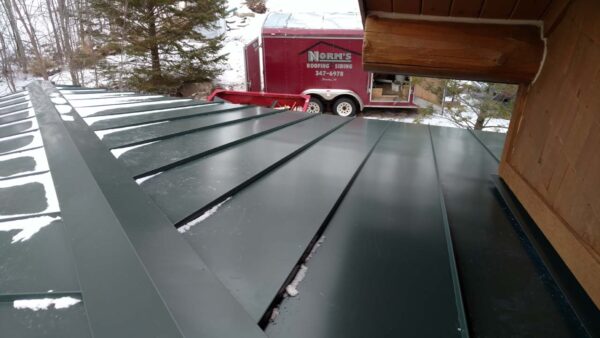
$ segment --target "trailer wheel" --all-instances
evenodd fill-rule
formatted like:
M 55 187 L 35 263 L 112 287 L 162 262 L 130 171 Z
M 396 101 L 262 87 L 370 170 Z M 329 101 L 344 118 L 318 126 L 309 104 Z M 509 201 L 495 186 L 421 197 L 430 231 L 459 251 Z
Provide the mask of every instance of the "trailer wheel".
M 335 113 L 340 116 L 346 117 L 353 116 L 355 115 L 357 111 L 357 106 L 353 99 L 342 97 L 334 102 L 333 109 L 334 113 Z
M 310 113 L 318 114 L 323 113 L 324 109 L 324 105 L 321 100 L 315 97 L 311 96 L 310 100 L 307 107 L 307 112 Z

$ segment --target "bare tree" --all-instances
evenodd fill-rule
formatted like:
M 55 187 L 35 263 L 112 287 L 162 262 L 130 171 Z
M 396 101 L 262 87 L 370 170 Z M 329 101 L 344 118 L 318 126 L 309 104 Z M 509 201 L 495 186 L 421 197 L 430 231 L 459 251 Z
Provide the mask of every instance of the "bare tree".
M 24 0 L 20 0 L 19 4 L 16 0 L 12 0 L 14 1 L 13 6 L 15 12 L 18 18 L 21 22 L 28 36 L 34 53 L 37 60 L 38 69 L 37 70 L 46 81 L 48 77 L 46 62 L 41 50 L 40 49 L 39 42 L 34 25 L 32 24 L 31 17 L 29 10 Z
M 9 89 L 13 94 L 16 90 L 16 88 L 14 80 L 14 76 L 7 52 L 8 50 L 7 45 L 2 32 L 0 32 L 0 67 L 2 76 L 6 81 Z
M 18 27 L 14 14 L 12 5 L 11 0 L 1 0 L 3 6 L 7 21 L 8 21 L 15 45 L 15 51 L 22 71 L 26 73 L 28 65 L 24 47 Z
M 46 0 L 46 3 L 48 14 L 49 19 L 54 37 L 54 43 L 56 47 L 57 56 L 60 61 L 64 61 L 64 56 L 62 47 L 63 43 L 62 42 L 62 38 L 58 31 L 57 27 L 58 25 L 56 15 L 56 11 L 53 0 Z
M 60 20 L 60 24 L 63 37 L 64 48 L 65 56 L 66 57 L 71 78 L 74 85 L 80 85 L 80 81 L 79 76 L 75 68 L 74 55 L 73 51 L 71 34 L 70 29 L 70 14 L 66 5 L 65 0 L 58 0 L 58 13 Z

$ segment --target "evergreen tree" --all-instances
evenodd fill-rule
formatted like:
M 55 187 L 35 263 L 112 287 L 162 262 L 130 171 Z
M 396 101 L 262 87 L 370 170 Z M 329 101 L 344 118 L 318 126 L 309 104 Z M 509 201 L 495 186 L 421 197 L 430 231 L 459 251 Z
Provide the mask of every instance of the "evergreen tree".
M 210 81 L 221 72 L 219 65 L 225 60 L 226 56 L 219 53 L 222 47 L 223 35 L 208 38 L 206 32 L 214 32 L 218 27 L 218 21 L 226 16 L 226 0 L 202 0 L 190 1 L 168 0 L 91 0 L 91 8 L 94 15 L 96 44 L 100 46 L 100 53 L 108 56 L 122 53 L 126 61 L 119 65 L 119 71 L 124 73 L 122 77 L 128 86 L 142 91 L 174 94 L 181 85 L 188 83 Z
M 438 112 L 431 106 L 419 110 L 418 120 L 439 113 L 459 127 L 480 130 L 495 128 L 506 128 L 506 126 L 489 123 L 495 119 L 510 119 L 512 112 L 517 89 L 517 85 L 494 83 L 454 80 L 443 79 L 439 81 L 428 83 L 419 78 L 413 78 L 413 82 L 424 83 L 425 88 L 439 97 L 442 104 L 442 111 Z

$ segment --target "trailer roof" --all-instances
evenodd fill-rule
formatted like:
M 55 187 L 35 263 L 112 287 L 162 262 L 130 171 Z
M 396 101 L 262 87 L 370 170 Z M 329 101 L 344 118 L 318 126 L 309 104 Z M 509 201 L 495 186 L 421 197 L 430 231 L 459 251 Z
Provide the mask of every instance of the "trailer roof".
M 547 253 L 538 250 L 536 237 L 527 235 L 536 226 L 516 216 L 513 197 L 489 176 L 496 172 L 504 135 L 447 128 L 302 113 L 223 103 L 211 103 L 76 87 L 56 86 L 41 81 L 30 84 L 25 91 L 0 98 L 0 321 L 3 335 L 14 337 L 180 337 L 282 337 L 447 336 L 472 334 L 479 336 L 586 336 L 586 319 L 572 309 Z
M 293 13 L 273 12 L 268 15 L 263 24 L 263 34 L 308 35 L 322 35 L 326 34 L 331 35 L 357 35 L 362 37 L 363 33 L 363 28 L 360 13 L 316 13 L 304 12 Z

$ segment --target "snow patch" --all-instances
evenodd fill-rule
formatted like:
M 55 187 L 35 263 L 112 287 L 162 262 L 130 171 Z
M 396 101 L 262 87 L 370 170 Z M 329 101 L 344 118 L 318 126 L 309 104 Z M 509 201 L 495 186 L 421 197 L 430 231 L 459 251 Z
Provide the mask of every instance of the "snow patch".
M 4 124 L 2 124 L 2 127 L 7 127 L 13 125 L 20 124 L 27 121 L 28 120 L 30 120 L 32 123 L 31 127 L 21 132 L 23 132 L 32 131 L 38 129 L 38 126 L 37 119 L 33 118 L 33 111 L 31 108 L 30 113 L 31 116 L 23 119 L 23 120 L 16 121 Z
M 148 145 L 158 142 L 159 141 L 151 141 L 153 142 L 149 142 L 137 145 L 126 147 L 111 149 L 112 154 L 117 158 L 118 158 L 128 151 L 134 149 Z
M 30 98 L 28 95 L 24 95 L 24 96 L 12 98 L 7 100 L 0 101 L 1 105 L 2 104 L 7 106 L 3 106 L 2 109 L 10 107 L 16 105 L 25 103 L 23 102 L 13 102 L 15 101 L 19 101 L 23 99 L 27 100 L 28 102 Z M 9 103 L 8 105 L 5 104 Z M 11 102 L 12 102 L 14 103 L 10 103 Z
M 0 223 L 0 231 L 6 232 L 18 230 L 19 232 L 12 237 L 11 244 L 28 241 L 31 237 L 37 233 L 43 228 L 49 225 L 53 222 L 62 219 L 59 217 L 42 216 L 40 217 L 36 217 L 3 222 Z
M 59 105 L 67 104 L 68 103 L 66 99 L 59 97 L 54 97 L 50 99 L 54 104 Z
M 59 114 L 67 114 L 72 112 L 73 111 L 73 107 L 71 105 L 65 104 L 56 104 L 55 107 L 58 110 Z
M 131 92 L 102 92 L 102 93 L 80 94 L 66 94 L 62 95 L 68 100 L 71 101 L 75 101 L 83 99 L 87 100 L 92 99 L 98 99 L 111 97 L 115 97 L 119 98 L 137 94 L 139 93 Z
M 158 172 L 158 173 L 142 177 L 143 178 L 136 179 L 136 183 L 139 185 L 140 185 L 144 182 L 158 175 L 164 173 L 162 172 Z
M 195 106 L 186 106 L 184 107 L 180 107 L 164 109 L 147 111 L 131 113 L 112 115 L 98 116 L 88 117 L 84 117 L 84 119 L 88 125 L 92 125 L 94 123 L 98 121 L 108 120 L 112 119 L 128 117 L 153 114 L 164 112 L 175 111 L 194 108 L 200 108 Z M 207 104 L 204 104 L 199 107 L 209 107 L 213 105 L 219 104 L 221 103 L 211 103 Z
M 23 157 L 31 157 L 34 159 L 35 165 L 34 169 L 29 171 L 21 172 L 17 173 L 7 176 L 1 176 L 0 178 L 7 178 L 16 176 L 20 176 L 24 174 L 28 174 L 36 172 L 44 171 L 48 171 L 49 168 L 45 152 L 43 148 L 39 148 L 37 149 L 28 150 L 15 153 L 0 155 L 0 162 L 6 161 L 11 159 Z
M 210 217 L 217 212 L 220 207 L 231 199 L 231 197 L 228 197 L 227 199 L 220 203 L 216 205 L 207 211 L 197 218 L 189 222 L 182 226 L 177 229 L 179 233 L 184 233 L 188 231 L 194 226 L 202 222 Z
M 71 122 L 75 121 L 74 116 L 70 114 L 62 114 L 61 117 L 62 120 L 65 121 Z
M 305 278 L 307 269 L 308 269 L 306 265 L 302 264 L 301 264 L 299 269 L 291 283 L 286 287 L 286 292 L 289 296 L 294 297 L 298 295 L 299 293 L 298 289 L 297 289 L 300 282 Z
M 298 287 L 301 281 L 305 278 L 308 268 L 306 264 L 314 255 L 318 248 L 322 245 L 326 238 L 323 234 L 313 246 L 310 252 L 305 259 L 303 264 L 301 264 L 299 269 L 291 283 L 286 287 L 286 292 L 288 296 L 294 297 L 299 294 Z
M 170 103 L 181 102 L 188 102 L 192 99 L 175 99 L 173 100 L 169 100 L 146 102 L 124 103 L 112 105 L 108 105 L 95 107 L 79 107 L 76 109 L 80 116 L 85 117 L 97 113 L 113 109 L 122 108 L 145 107 L 149 108 L 147 110 L 152 110 L 155 105 Z
M 29 135 L 33 136 L 33 140 L 28 144 L 23 146 L 22 147 L 17 149 L 11 150 L 11 152 L 22 151 L 43 146 L 43 142 L 40 134 L 39 131 L 31 131 L 33 132 L 24 133 L 16 135 L 0 138 L 0 142 L 25 137 Z
M 28 117 L 30 117 L 34 115 L 35 113 L 33 108 L 29 108 L 27 109 L 19 110 L 17 111 L 1 115 L 3 116 L 1 117 L 5 117 L 13 115 L 20 114 L 27 111 L 28 113 Z
M 20 177 L 4 180 L 0 180 L 0 188 L 4 188 L 24 185 L 30 183 L 41 183 L 44 187 L 47 206 L 44 210 L 38 212 L 25 214 L 18 214 L 0 215 L 0 220 L 9 218 L 38 215 L 55 212 L 59 212 L 60 210 L 52 178 L 50 173 L 42 173 L 44 174 L 33 175 L 24 177 Z
M 71 105 L 76 108 L 83 107 L 101 106 L 118 104 L 122 104 L 134 102 L 139 102 L 147 99 L 160 98 L 164 96 L 158 95 L 154 95 L 152 96 L 146 95 L 144 96 L 131 96 L 119 97 L 101 98 L 79 99 L 70 101 Z
M 52 305 L 56 309 L 65 309 L 70 307 L 81 302 L 81 300 L 76 298 L 70 297 L 61 297 L 59 298 L 47 298 L 27 299 L 17 300 L 13 301 L 13 307 L 17 309 L 28 309 L 34 311 L 44 310 L 48 310 Z
M 97 131 L 95 131 L 96 135 L 101 139 L 102 139 L 107 135 L 118 132 L 128 130 L 135 129 L 143 127 L 161 124 L 167 123 L 169 121 L 158 121 L 160 122 L 156 122 L 150 123 L 137 125 L 124 127 L 109 129 Z

